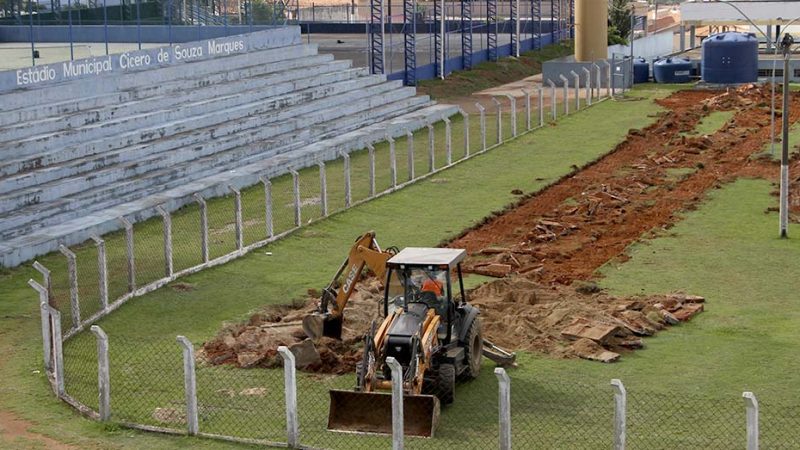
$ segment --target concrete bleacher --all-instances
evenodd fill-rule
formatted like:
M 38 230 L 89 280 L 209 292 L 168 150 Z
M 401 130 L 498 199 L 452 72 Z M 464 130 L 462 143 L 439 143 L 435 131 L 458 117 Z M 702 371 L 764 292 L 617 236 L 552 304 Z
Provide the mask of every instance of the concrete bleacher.
M 290 44 L 217 58 L 96 79 L 80 79 L 42 88 L 13 91 L 0 95 L 4 107 L 0 114 L 0 265 L 11 267 L 58 248 L 59 244 L 72 245 L 120 227 L 118 216 L 138 221 L 154 215 L 157 204 L 173 210 L 191 201 L 193 192 L 211 196 L 227 194 L 227 186 L 243 187 L 256 183 L 259 176 L 274 176 L 336 156 L 340 152 L 357 150 L 388 135 L 399 136 L 457 112 L 454 106 L 437 105 L 408 87 L 329 56 L 317 54 L 317 47 L 294 40 Z

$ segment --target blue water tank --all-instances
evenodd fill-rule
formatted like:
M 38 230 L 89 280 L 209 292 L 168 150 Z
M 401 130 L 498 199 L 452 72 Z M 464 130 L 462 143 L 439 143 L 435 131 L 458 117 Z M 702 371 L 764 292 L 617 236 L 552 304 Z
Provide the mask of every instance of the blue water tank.
M 758 81 L 758 40 L 754 33 L 726 32 L 713 35 L 704 40 L 702 46 L 702 58 L 701 65 L 702 79 L 709 83 L 745 83 Z
M 677 57 L 670 57 L 656 61 L 653 65 L 653 72 L 656 82 L 661 83 L 686 83 L 690 81 L 690 75 L 692 67 L 691 61 L 685 58 Z
M 641 83 L 645 83 L 649 81 L 649 65 L 645 59 L 640 57 L 634 59 L 634 83 L 638 84 Z

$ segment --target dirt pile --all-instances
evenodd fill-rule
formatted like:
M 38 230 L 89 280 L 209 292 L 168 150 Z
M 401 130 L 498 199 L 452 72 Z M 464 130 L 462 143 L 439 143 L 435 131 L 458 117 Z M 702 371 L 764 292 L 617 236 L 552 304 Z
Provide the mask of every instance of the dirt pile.
M 576 357 L 605 362 L 616 361 L 624 351 L 643 347 L 641 337 L 652 335 L 663 328 L 689 319 L 703 309 L 703 298 L 677 294 L 636 298 L 617 298 L 604 294 L 591 285 L 579 284 L 570 287 L 542 285 L 521 277 L 513 276 L 482 285 L 468 294 L 469 301 L 480 308 L 485 337 L 501 347 L 512 350 L 534 351 L 562 358 Z M 202 361 L 212 364 L 231 364 L 241 367 L 279 367 L 283 363 L 276 347 L 286 345 L 295 355 L 298 367 L 309 372 L 341 374 L 352 372 L 361 357 L 363 338 L 374 319 L 380 320 L 380 302 L 382 297 L 377 280 L 372 280 L 361 286 L 348 304 L 342 341 L 324 338 L 312 342 L 303 332 L 299 322 L 304 315 L 314 311 L 316 302 L 312 298 L 299 308 L 269 307 L 251 317 L 249 322 L 224 328 L 212 341 L 205 343 L 198 354 Z
M 480 307 L 484 336 L 499 346 L 516 350 L 532 351 L 565 358 L 576 357 L 605 362 L 616 362 L 622 352 L 643 347 L 642 337 L 649 336 L 666 327 L 687 320 L 703 310 L 704 298 L 679 294 L 628 298 L 617 298 L 598 291 L 594 285 L 578 283 L 572 286 L 545 286 L 520 276 L 513 276 L 485 284 L 471 292 L 469 296 L 471 303 Z
M 226 326 L 211 341 L 204 343 L 198 354 L 198 359 L 211 365 L 232 364 L 243 368 L 256 367 L 281 367 L 284 361 L 276 349 L 280 346 L 287 346 L 295 356 L 297 366 L 307 372 L 342 374 L 354 371 L 356 362 L 360 360 L 364 336 L 373 320 L 380 319 L 382 297 L 379 281 L 368 280 L 359 285 L 348 303 L 341 341 L 322 337 L 312 343 L 303 332 L 301 324 L 302 318 L 316 310 L 318 299 L 312 294 L 299 306 L 268 306 L 251 316 L 247 322 Z

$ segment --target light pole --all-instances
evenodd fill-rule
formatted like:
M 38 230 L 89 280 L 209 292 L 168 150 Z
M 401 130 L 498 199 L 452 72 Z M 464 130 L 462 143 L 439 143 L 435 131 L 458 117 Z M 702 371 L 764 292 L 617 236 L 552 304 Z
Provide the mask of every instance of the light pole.
M 789 189 L 788 172 L 789 150 L 789 64 L 791 53 L 791 47 L 794 42 L 793 38 L 790 34 L 786 33 L 781 42 L 781 48 L 783 52 L 784 62 L 783 78 L 782 119 L 782 146 L 780 180 L 780 204 L 779 208 L 780 222 L 780 238 L 788 238 L 788 193 Z

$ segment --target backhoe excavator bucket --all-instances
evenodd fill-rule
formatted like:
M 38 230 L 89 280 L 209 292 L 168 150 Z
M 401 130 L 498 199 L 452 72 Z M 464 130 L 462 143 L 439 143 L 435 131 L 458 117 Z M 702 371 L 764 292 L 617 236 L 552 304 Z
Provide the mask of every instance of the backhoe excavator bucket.
M 328 430 L 358 433 L 392 434 L 392 398 L 391 394 L 379 392 L 363 392 L 331 390 Z M 432 437 L 439 420 L 440 412 L 440 403 L 437 397 L 429 395 L 403 395 L 403 406 L 404 431 L 406 435 L 425 437 Z
M 323 337 L 328 337 L 336 339 L 341 339 L 342 333 L 343 317 L 335 317 L 325 314 L 313 313 L 303 317 L 302 326 L 305 333 L 310 339 L 317 339 Z

